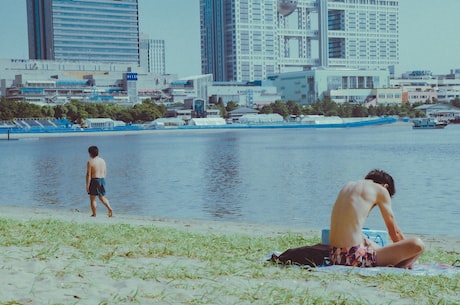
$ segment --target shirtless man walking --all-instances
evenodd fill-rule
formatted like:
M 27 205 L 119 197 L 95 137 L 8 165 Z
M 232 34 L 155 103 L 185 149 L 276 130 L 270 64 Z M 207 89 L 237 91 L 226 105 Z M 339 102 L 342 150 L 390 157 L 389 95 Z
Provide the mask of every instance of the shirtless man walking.
M 108 216 L 112 218 L 113 211 L 108 201 L 105 197 L 105 184 L 106 168 L 106 164 L 104 160 L 98 156 L 99 151 L 97 146 L 90 146 L 88 149 L 90 159 L 87 163 L 86 184 L 86 190 L 90 197 L 90 204 L 92 212 L 92 217 L 96 217 L 96 209 L 97 205 L 96 200 L 97 196 L 100 200 L 108 210 Z
M 384 266 L 391 266 L 411 269 L 424 250 L 424 243 L 418 238 L 412 238 L 406 239 L 397 225 L 391 204 L 391 197 L 396 193 L 393 178 L 386 172 L 379 170 L 371 170 L 363 180 L 348 182 L 339 193 L 332 211 L 330 229 L 330 260 L 332 264 L 363 267 Z M 369 214 L 375 206 L 379 208 L 391 239 L 393 243 L 385 247 L 381 247 L 364 237 L 362 229 Z

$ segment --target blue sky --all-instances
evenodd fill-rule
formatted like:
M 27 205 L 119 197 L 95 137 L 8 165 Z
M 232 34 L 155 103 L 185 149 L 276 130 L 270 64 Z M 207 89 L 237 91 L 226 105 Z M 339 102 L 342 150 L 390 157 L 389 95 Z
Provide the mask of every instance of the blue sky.
M 396 68 L 398 74 L 411 70 L 429 70 L 439 74 L 447 74 L 451 69 L 460 68 L 460 41 L 457 24 L 458 14 L 460 10 L 460 0 L 444 0 L 440 1 L 424 0 L 400 0 L 400 63 Z M 139 0 L 140 31 L 147 34 L 152 38 L 164 39 L 166 46 L 166 58 L 167 72 L 177 74 L 181 77 L 201 74 L 200 59 L 199 0 Z M 11 58 L 24 59 L 28 58 L 26 0 L 1 0 L 0 17 L 0 58 Z

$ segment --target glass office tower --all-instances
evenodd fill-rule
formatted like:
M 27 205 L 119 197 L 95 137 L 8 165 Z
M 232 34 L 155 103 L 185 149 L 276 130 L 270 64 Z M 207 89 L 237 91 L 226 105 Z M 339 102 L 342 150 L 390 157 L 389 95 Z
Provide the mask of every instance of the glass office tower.
M 138 0 L 27 0 L 29 48 L 29 59 L 91 61 L 121 63 L 134 63 L 139 64 L 139 35 Z

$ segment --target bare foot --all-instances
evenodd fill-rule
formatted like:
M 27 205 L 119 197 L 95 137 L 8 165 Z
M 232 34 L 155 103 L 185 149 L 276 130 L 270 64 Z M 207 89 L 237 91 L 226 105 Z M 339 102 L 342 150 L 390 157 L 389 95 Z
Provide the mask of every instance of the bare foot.
M 96 214 L 92 214 L 91 217 L 96 217 Z
M 109 210 L 108 213 L 108 217 L 112 217 L 113 211 L 114 210 Z

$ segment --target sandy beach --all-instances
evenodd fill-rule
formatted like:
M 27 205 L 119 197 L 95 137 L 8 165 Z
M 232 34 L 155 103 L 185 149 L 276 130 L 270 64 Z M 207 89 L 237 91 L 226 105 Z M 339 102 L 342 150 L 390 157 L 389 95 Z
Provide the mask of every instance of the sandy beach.
M 189 220 L 177 220 L 115 214 L 112 219 L 100 212 L 97 218 L 89 217 L 89 211 L 61 211 L 1 206 L 0 212 L 3 240 L 1 245 L 0 276 L 0 304 L 390 304 L 424 304 L 438 299 L 443 304 L 453 304 L 457 301 L 460 276 L 445 279 L 448 287 L 443 289 L 430 300 L 424 294 L 406 293 L 404 289 L 396 289 L 389 284 L 395 281 L 407 282 L 407 278 L 399 276 L 391 279 L 323 273 L 319 269 L 311 271 L 298 268 L 286 268 L 266 263 L 264 257 L 268 252 L 263 243 L 286 239 L 315 242 L 320 240 L 320 232 L 308 229 L 224 222 Z M 449 254 L 451 258 L 460 256 L 460 240 L 455 238 L 422 236 L 429 251 Z M 31 230 L 43 230 L 41 235 L 51 234 L 51 239 L 43 241 L 39 235 L 30 239 L 20 232 L 11 232 L 5 224 L 10 221 L 20 230 L 31 223 Z M 146 237 L 140 237 L 139 241 L 132 241 L 133 237 L 123 237 L 125 231 L 147 230 Z M 90 242 L 93 237 L 95 242 L 86 248 L 79 247 L 76 243 Z M 77 231 L 88 226 L 95 234 Z M 175 249 L 186 243 L 190 243 L 183 252 Z M 153 248 L 157 236 L 160 249 L 160 253 Z M 148 251 L 137 249 L 151 243 Z M 237 250 L 231 250 L 234 242 L 238 241 Z M 156 232 L 161 232 L 167 238 L 162 240 Z M 408 277 L 419 281 L 420 276 Z M 60 232 L 53 235 L 56 226 Z M 102 228 L 102 233 L 96 232 L 96 228 Z M 112 236 L 105 233 L 113 230 Z M 175 242 L 176 237 L 184 240 Z M 206 246 L 200 247 L 200 241 Z

